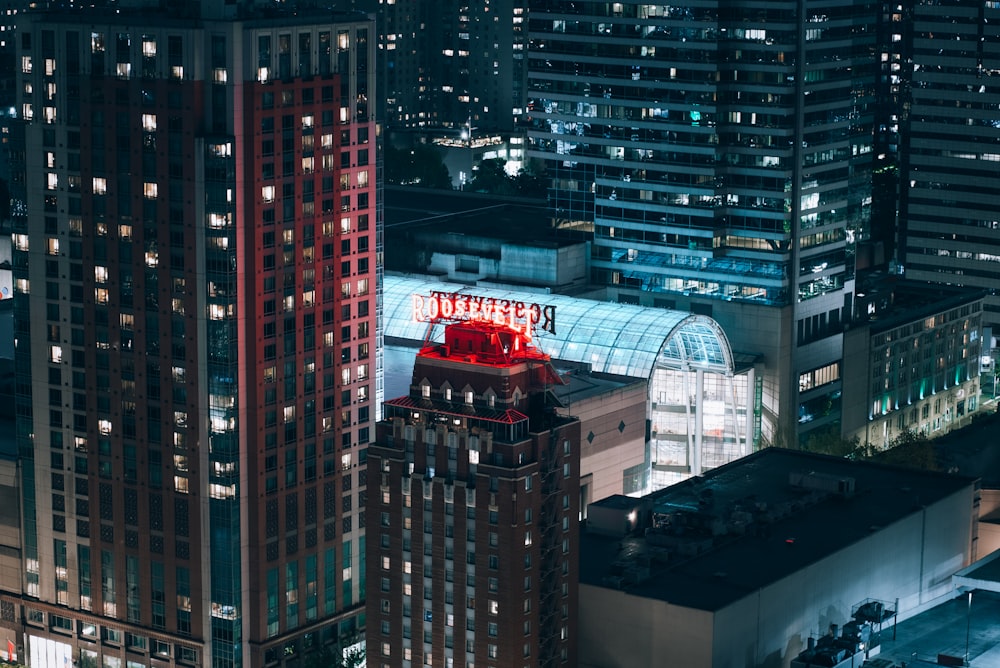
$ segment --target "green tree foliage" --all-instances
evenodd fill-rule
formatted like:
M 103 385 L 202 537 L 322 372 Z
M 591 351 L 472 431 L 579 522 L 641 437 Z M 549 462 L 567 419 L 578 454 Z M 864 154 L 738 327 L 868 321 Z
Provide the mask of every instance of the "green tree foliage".
M 530 168 L 523 168 L 515 175 L 508 174 L 506 170 L 507 161 L 501 158 L 482 161 L 475 169 L 473 178 L 467 189 L 472 191 L 504 196 L 544 197 L 547 185 L 543 175 Z
M 857 438 L 849 439 L 843 439 L 840 435 L 839 428 L 828 428 L 830 429 L 817 430 L 810 434 L 804 446 L 805 451 L 842 457 L 852 457 L 857 455 L 859 448 L 859 442 Z
M 428 188 L 451 189 L 452 185 L 450 177 L 439 150 L 432 145 L 418 144 L 410 148 L 395 148 L 389 145 L 384 146 L 384 158 L 385 180 L 388 185 L 411 185 Z
M 882 463 L 934 471 L 940 470 L 941 468 L 936 455 L 934 442 L 922 433 L 907 430 L 892 440 L 886 450 L 874 453 L 871 459 Z

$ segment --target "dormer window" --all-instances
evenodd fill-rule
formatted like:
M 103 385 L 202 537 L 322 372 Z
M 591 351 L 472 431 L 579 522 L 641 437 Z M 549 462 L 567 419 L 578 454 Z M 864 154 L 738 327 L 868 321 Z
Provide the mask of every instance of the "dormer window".
M 430 385 L 425 383 L 421 385 L 421 393 L 422 397 L 426 399 L 430 398 L 431 390 Z
M 451 401 L 452 399 L 452 392 L 451 388 L 444 388 L 444 397 L 446 401 Z

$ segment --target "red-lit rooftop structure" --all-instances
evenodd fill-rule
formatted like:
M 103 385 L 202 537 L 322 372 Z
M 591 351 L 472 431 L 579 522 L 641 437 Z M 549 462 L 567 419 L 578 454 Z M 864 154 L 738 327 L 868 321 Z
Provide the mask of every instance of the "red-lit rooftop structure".
M 529 335 L 505 324 L 485 321 L 459 321 L 446 326 L 445 343 L 424 346 L 416 357 L 409 396 L 387 400 L 383 406 L 387 418 L 413 411 L 433 411 L 439 420 L 458 421 L 470 427 L 477 426 L 493 432 L 496 438 L 507 441 L 523 439 L 529 431 L 529 417 L 540 418 L 543 404 L 556 400 L 548 390 L 553 385 L 565 383 L 553 366 L 549 356 L 531 345 Z

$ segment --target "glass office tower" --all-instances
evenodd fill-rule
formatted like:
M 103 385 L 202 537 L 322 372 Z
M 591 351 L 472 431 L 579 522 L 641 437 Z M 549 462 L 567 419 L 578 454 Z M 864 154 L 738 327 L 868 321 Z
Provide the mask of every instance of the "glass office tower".
M 679 4 L 542 0 L 533 4 L 529 29 L 529 157 L 544 160 L 551 180 L 550 200 L 556 224 L 594 228 L 593 278 L 613 300 L 683 308 L 713 315 L 727 330 L 747 332 L 745 342 L 733 341 L 736 349 L 763 351 L 766 361 L 764 399 L 770 442 L 787 442 L 809 427 L 836 424 L 842 325 L 849 316 L 857 244 L 869 235 L 878 4 L 870 1 L 838 2 L 801 0 L 794 2 L 693 0 Z M 822 368 L 831 383 L 797 394 L 802 377 Z M 807 402 L 821 397 L 833 407 L 818 418 Z

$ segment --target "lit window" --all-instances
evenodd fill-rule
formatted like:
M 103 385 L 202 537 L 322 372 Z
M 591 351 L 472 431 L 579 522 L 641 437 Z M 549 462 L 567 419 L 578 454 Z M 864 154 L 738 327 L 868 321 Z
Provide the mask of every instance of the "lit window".
M 314 116 L 311 114 L 307 114 L 302 117 L 302 128 L 312 128 L 314 125 Z
M 31 56 L 25 54 L 22 58 L 22 72 L 25 74 L 30 74 L 32 71 L 32 61 Z
M 142 40 L 142 50 L 143 56 L 148 57 L 152 57 L 156 56 L 157 48 L 156 41 L 151 39 L 147 38 Z
M 274 201 L 275 193 L 275 187 L 272 185 L 266 185 L 262 187 L 262 198 L 265 203 L 270 203 Z
M 341 233 L 349 233 L 351 230 L 351 220 L 349 217 L 341 218 Z
M 112 430 L 112 424 L 110 420 L 104 419 L 99 419 L 98 422 L 98 426 L 99 432 L 103 435 L 109 435 Z
M 62 346 L 54 345 L 50 347 L 50 361 L 54 363 L 62 363 Z
M 156 199 L 158 194 L 158 184 L 154 183 L 146 182 L 144 184 L 144 197 L 147 199 Z
M 310 156 L 302 157 L 302 169 L 304 173 L 312 173 L 314 170 L 314 157 Z
M 184 70 L 183 66 L 176 65 L 171 68 L 171 77 L 175 79 L 183 79 L 184 75 Z
M 283 419 L 284 423 L 294 422 L 295 418 L 295 408 L 294 404 L 289 406 L 285 406 L 283 410 Z
M 45 72 L 46 76 L 53 76 L 55 72 L 56 66 L 55 60 L 51 58 L 47 58 L 45 61 Z
M 108 303 L 108 292 L 107 288 L 95 288 L 95 303 L 105 305 Z
M 224 68 L 216 68 L 214 71 L 214 83 L 224 84 L 227 82 L 228 76 L 227 70 Z
M 119 79 L 126 79 L 130 78 L 131 70 L 131 63 L 116 63 L 116 73 Z
M 186 494 L 189 493 L 189 482 L 187 478 L 182 476 L 174 476 L 174 484 L 175 492 Z
M 263 66 L 258 68 L 258 81 L 261 83 L 266 83 L 269 79 L 269 67 Z
M 369 283 L 367 278 L 361 279 L 357 282 L 357 294 L 360 296 L 368 294 L 368 287 Z
M 58 189 L 58 174 L 54 173 L 47 173 L 47 190 L 54 190 Z
M 59 239 L 55 238 L 49 238 L 47 241 L 47 250 L 49 255 L 58 255 L 60 246 L 59 243 Z
M 102 195 L 106 194 L 107 190 L 107 182 L 106 178 L 102 177 L 93 177 L 92 184 L 93 194 L 98 195 Z

